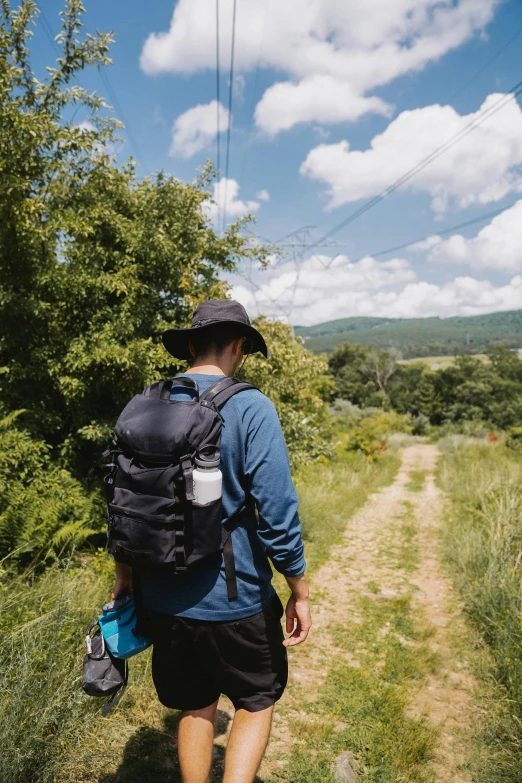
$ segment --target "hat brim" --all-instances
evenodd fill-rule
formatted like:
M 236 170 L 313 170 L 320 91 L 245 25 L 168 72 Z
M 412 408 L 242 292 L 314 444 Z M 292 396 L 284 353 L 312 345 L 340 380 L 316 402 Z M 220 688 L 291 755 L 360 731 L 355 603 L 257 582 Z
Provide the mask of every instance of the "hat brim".
M 169 353 L 177 359 L 188 360 L 192 360 L 192 354 L 190 353 L 189 344 L 194 335 L 209 332 L 218 324 L 225 323 L 233 324 L 238 327 L 241 334 L 245 335 L 251 341 L 251 345 L 245 352 L 245 354 L 251 354 L 259 351 L 268 359 L 270 356 L 270 352 L 263 337 L 259 331 L 252 326 L 235 320 L 220 320 L 213 323 L 203 325 L 198 327 L 178 328 L 172 328 L 165 331 L 162 336 L 162 341 L 164 346 Z

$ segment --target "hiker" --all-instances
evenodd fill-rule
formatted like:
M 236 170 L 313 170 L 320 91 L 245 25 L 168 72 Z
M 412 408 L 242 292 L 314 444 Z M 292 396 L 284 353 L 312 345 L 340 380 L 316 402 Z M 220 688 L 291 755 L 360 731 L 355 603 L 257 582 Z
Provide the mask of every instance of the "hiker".
M 224 783 L 248 783 L 254 780 L 268 743 L 274 705 L 284 692 L 288 676 L 287 648 L 304 642 L 311 626 L 310 607 L 296 492 L 292 483 L 286 445 L 275 407 L 263 393 L 252 387 L 231 396 L 219 409 L 222 419 L 219 467 L 222 473 L 222 523 L 230 533 L 232 567 L 225 557 L 177 576 L 152 571 L 140 573 L 141 602 L 153 641 L 152 676 L 161 704 L 182 712 L 178 732 L 178 751 L 183 783 L 208 783 L 210 776 L 216 714 L 219 696 L 224 693 L 233 703 L 235 712 L 225 757 Z M 267 359 L 270 355 L 263 336 L 253 327 L 243 306 L 231 300 L 211 300 L 198 305 L 189 329 L 170 329 L 162 336 L 165 347 L 176 358 L 193 362 L 189 371 L 179 376 L 179 383 L 196 381 L 198 387 L 172 384 L 168 399 L 186 403 L 221 379 L 235 375 L 246 355 L 260 351 Z M 286 631 L 290 638 L 285 639 L 281 625 L 283 606 L 272 585 L 270 562 L 286 578 L 291 594 L 286 606 Z M 132 591 L 132 567 L 117 561 L 113 599 Z

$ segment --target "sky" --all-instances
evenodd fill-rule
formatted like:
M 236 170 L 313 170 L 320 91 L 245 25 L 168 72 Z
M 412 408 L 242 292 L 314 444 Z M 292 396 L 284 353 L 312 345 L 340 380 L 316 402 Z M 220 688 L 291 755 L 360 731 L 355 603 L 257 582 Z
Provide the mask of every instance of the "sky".
M 219 119 L 220 172 L 207 210 L 217 229 L 245 214 L 254 214 L 257 222 L 248 229 L 281 246 L 264 271 L 244 263 L 230 279 L 233 294 L 252 315 L 267 314 L 301 326 L 349 316 L 411 317 L 469 315 L 522 308 L 522 95 L 503 98 L 522 78 L 522 0 L 234 0 L 227 0 L 86 0 L 85 31 L 114 31 L 108 84 L 96 71 L 82 73 L 79 82 L 105 95 L 126 127 L 119 158 L 134 157 L 141 177 L 162 170 L 190 182 L 209 158 L 217 168 Z M 57 34 L 62 0 L 44 0 L 44 18 L 36 26 L 33 46 L 36 72 L 56 57 L 44 24 Z M 219 12 L 219 103 L 216 73 L 216 5 Z M 234 28 L 234 76 L 229 79 Z M 403 181 L 403 177 L 424 160 L 427 164 Z M 228 133 L 230 141 L 227 179 L 226 154 Z

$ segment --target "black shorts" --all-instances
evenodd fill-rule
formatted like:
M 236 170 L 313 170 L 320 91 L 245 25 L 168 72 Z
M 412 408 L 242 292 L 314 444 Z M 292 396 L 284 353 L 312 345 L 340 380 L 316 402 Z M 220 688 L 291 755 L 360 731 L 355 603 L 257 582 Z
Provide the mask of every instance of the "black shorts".
M 150 623 L 149 629 L 153 640 L 152 675 L 159 699 L 166 707 L 181 710 L 196 710 L 212 705 L 223 693 L 231 700 L 235 708 L 255 712 L 269 707 L 282 696 L 287 682 L 288 669 L 286 648 L 282 644 L 284 637 L 281 625 L 283 607 L 277 594 L 269 605 L 259 613 L 246 618 L 226 622 L 204 621 L 172 616 L 148 611 Z

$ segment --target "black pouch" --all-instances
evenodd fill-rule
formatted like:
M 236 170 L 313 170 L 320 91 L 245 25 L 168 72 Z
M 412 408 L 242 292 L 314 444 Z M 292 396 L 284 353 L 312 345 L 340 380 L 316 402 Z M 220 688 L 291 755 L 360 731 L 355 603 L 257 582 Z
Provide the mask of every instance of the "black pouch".
M 87 653 L 83 661 L 82 680 L 82 688 L 87 695 L 98 697 L 111 697 L 103 708 L 102 713 L 104 717 L 119 703 L 126 689 L 128 680 L 128 666 L 127 661 L 113 657 L 107 649 L 97 621 L 87 629 L 86 639 Z M 98 628 L 94 634 L 92 632 L 98 625 Z

